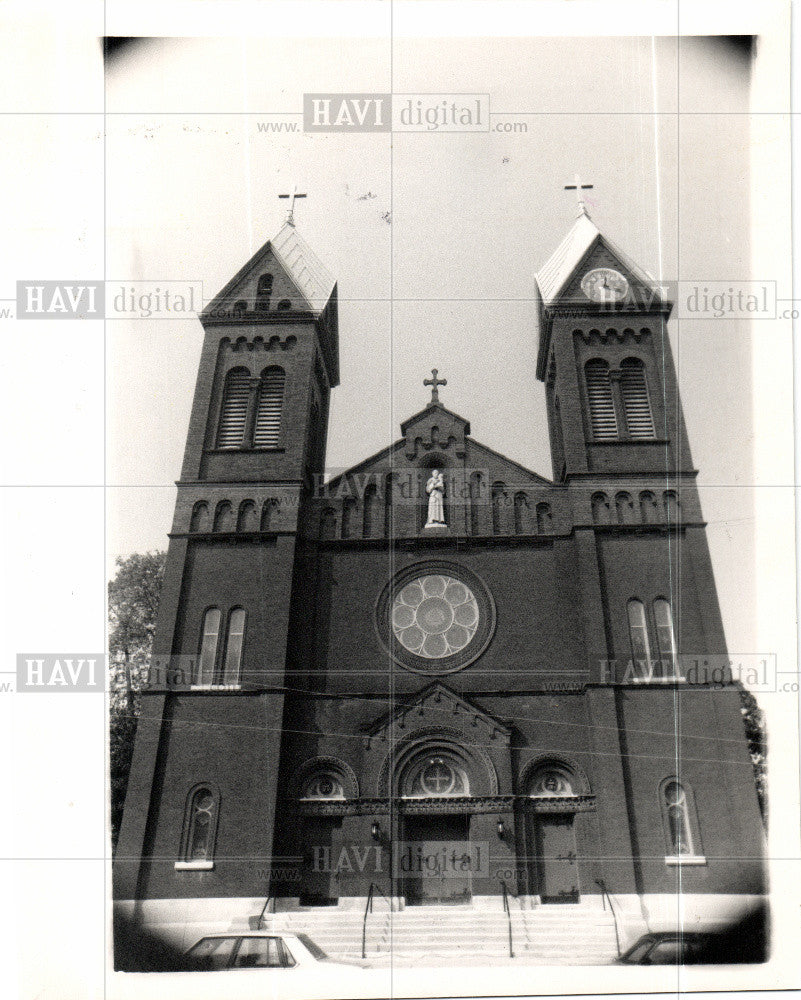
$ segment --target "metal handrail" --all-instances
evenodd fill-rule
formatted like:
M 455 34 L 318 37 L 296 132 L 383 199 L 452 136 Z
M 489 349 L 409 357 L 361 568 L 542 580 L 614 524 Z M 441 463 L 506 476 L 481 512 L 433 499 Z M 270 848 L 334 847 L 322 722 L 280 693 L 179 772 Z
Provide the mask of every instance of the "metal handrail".
M 275 912 L 275 898 L 268 894 L 264 905 L 258 917 L 249 917 L 248 921 L 249 923 L 249 929 L 253 930 L 257 930 L 261 928 L 261 923 L 263 919 L 265 912 L 267 912 L 270 902 L 273 902 L 273 912 Z
M 604 879 L 595 879 L 595 883 L 600 887 L 602 896 L 602 902 L 604 910 L 606 909 L 606 904 L 605 900 L 608 900 L 610 912 L 612 913 L 615 931 L 617 955 L 620 957 L 622 953 L 621 949 L 617 914 L 613 906 L 611 897 L 608 891 Z
M 366 906 L 363 919 L 362 938 L 362 959 L 366 958 L 366 930 L 368 913 L 373 912 L 373 900 L 376 891 L 383 896 L 390 906 L 390 911 L 392 906 L 390 898 L 382 891 L 380 887 L 371 881 L 369 888 Z
M 503 906 L 507 916 L 508 928 L 509 953 L 511 958 L 514 958 L 513 943 L 513 936 L 511 916 L 511 909 L 509 901 L 509 891 L 504 879 L 500 878 L 503 894 Z

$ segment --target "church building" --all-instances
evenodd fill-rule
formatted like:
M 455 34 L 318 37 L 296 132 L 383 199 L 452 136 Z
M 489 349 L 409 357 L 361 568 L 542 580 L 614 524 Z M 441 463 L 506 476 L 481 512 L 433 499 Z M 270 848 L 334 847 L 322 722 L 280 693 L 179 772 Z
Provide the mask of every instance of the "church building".
M 725 638 L 667 330 L 671 304 L 653 278 L 601 233 L 580 202 L 578 218 L 532 280 L 531 347 L 545 389 L 552 469 L 546 478 L 480 443 L 481 427 L 448 407 L 447 382 L 435 369 L 421 388 L 421 408 L 402 422 L 398 439 L 333 480 L 323 477 L 331 394 L 339 383 L 337 286 L 289 218 L 200 315 L 205 334 L 168 552 L 151 679 L 142 706 L 114 873 L 115 906 L 189 945 L 205 931 L 269 912 L 311 927 L 321 914 L 361 915 L 379 897 L 396 919 L 424 907 L 500 915 L 510 906 L 534 923 L 552 913 L 614 915 L 621 945 L 646 931 L 675 926 L 677 912 L 705 927 L 735 918 L 762 898 L 764 836 L 736 684 L 718 671 L 708 684 L 703 665 L 725 663 Z

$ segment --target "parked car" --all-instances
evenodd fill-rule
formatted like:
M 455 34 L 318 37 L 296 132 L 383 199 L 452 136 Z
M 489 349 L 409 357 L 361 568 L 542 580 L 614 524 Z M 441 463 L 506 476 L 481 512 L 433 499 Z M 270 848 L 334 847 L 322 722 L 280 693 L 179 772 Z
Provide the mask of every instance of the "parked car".
M 221 932 L 203 937 L 185 953 L 180 964 L 180 971 L 219 971 L 245 969 L 291 969 L 320 966 L 323 962 L 326 968 L 337 967 L 343 968 L 364 967 L 366 963 L 355 961 L 334 961 L 307 935 L 302 933 L 294 934 L 250 930 L 238 932 Z
M 206 935 L 170 963 L 160 964 L 160 972 L 141 972 L 115 973 L 108 987 L 108 1000 L 227 1000 L 230 996 L 242 1000 L 328 1000 L 333 997 L 345 997 L 355 1000 L 389 995 L 391 971 L 384 969 L 370 968 L 370 963 L 360 960 L 346 961 L 332 960 L 308 935 L 236 928 L 228 931 Z
M 648 965 L 679 965 L 700 964 L 707 960 L 702 957 L 709 946 L 709 934 L 691 932 L 681 934 L 669 932 L 647 934 L 638 939 L 617 961 L 621 964 Z
M 735 933 L 742 925 L 719 932 L 652 932 L 641 937 L 617 960 L 619 964 L 634 965 L 688 965 L 711 964 L 743 964 L 764 962 L 767 957 L 767 943 L 763 924 L 752 927 L 749 923 L 750 934 Z

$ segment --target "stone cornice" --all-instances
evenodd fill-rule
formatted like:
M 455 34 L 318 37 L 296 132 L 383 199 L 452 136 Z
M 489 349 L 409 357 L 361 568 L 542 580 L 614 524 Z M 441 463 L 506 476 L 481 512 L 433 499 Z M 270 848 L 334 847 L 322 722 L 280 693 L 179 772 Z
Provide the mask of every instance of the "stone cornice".
M 302 801 L 298 803 L 299 814 L 303 816 L 341 816 L 388 815 L 391 811 L 405 815 L 462 813 L 468 814 L 507 813 L 518 809 L 538 813 L 569 813 L 595 811 L 595 795 L 588 795 L 534 798 L 523 795 L 468 796 L 433 798 L 399 798 L 392 802 L 385 798 L 364 798 L 341 801 Z

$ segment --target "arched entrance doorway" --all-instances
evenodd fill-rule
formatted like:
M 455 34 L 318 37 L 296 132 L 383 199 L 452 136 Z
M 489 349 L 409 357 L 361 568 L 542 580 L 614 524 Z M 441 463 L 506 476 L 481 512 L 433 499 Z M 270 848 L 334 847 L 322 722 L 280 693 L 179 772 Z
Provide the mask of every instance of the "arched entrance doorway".
M 458 751 L 446 746 L 428 748 L 413 755 L 402 768 L 399 775 L 400 807 L 399 828 L 400 836 L 395 845 L 393 864 L 399 894 L 411 905 L 466 903 L 472 898 L 472 882 L 476 867 L 480 862 L 470 838 L 471 817 L 464 806 L 470 795 L 469 764 Z
M 576 779 L 570 769 L 560 763 L 548 761 L 537 766 L 528 779 L 526 791 L 525 828 L 529 891 L 540 898 L 540 903 L 578 903 L 580 898 L 575 831 L 574 827 L 575 811 Z

